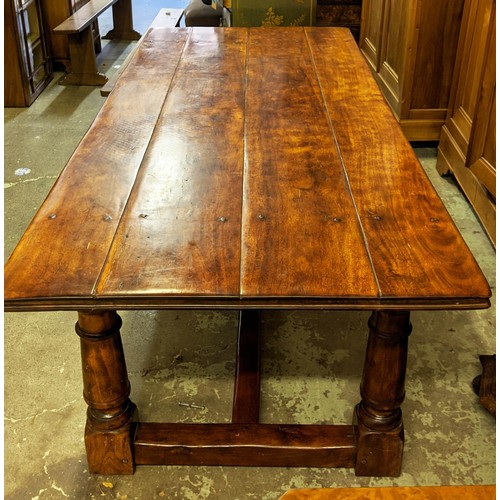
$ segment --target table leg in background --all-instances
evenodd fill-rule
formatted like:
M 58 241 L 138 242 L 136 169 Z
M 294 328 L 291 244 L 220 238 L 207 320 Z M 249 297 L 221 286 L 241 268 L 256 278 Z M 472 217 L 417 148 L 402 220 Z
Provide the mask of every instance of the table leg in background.
M 404 434 L 401 407 L 405 394 L 404 386 L 407 360 L 408 338 L 411 332 L 410 313 L 406 311 L 374 311 L 369 319 L 369 334 L 361 386 L 361 401 L 355 409 L 354 421 L 357 425 L 356 432 L 357 441 L 356 476 L 399 476 L 401 469 L 404 440 Z
M 76 331 L 80 338 L 81 346 L 84 398 L 88 405 L 85 433 L 85 442 L 90 472 L 102 474 L 132 474 L 134 470 L 132 430 L 132 419 L 136 406 L 129 400 L 130 388 L 120 334 L 121 319 L 115 311 L 103 312 L 79 312 Z

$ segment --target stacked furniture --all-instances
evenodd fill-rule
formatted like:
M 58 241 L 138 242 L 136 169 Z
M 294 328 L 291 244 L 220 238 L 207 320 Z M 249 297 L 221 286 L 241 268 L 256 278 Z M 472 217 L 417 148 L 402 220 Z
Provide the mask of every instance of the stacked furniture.
M 52 67 L 45 40 L 45 30 L 42 18 L 41 8 L 39 0 L 5 0 L 4 5 L 5 52 L 6 56 L 4 62 L 4 106 L 9 107 L 20 107 L 29 106 L 52 79 Z

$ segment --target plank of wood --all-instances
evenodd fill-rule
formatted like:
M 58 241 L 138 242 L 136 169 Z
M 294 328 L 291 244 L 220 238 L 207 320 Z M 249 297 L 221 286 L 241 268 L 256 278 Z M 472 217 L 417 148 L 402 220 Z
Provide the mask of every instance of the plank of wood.
M 19 298 L 27 299 L 46 298 L 49 304 L 61 297 L 92 297 L 94 287 L 104 262 L 154 129 L 187 37 L 187 31 L 180 29 L 176 31 L 154 30 L 149 34 L 147 42 L 135 55 L 133 63 L 126 69 L 131 78 L 125 78 L 126 85 L 118 83 L 113 95 L 104 104 L 97 118 L 64 169 L 44 203 L 30 225 L 5 267 L 5 297 L 7 301 Z
M 259 310 L 245 310 L 240 312 L 236 360 L 236 372 L 234 390 L 232 417 L 232 423 L 238 423 L 242 424 L 259 422 L 260 403 L 260 331 L 261 315 Z
M 264 30 L 249 28 L 249 47 L 245 123 L 246 135 L 242 251 L 242 296 L 358 296 L 378 298 L 378 290 L 342 166 L 334 140 L 318 82 L 314 63 L 302 28 L 287 28 L 285 36 L 280 30 Z
M 422 487 L 418 486 L 404 487 L 386 487 L 352 488 L 298 489 L 288 491 L 280 497 L 280 500 L 382 500 L 454 500 L 458 499 L 465 500 L 495 500 L 496 487 L 493 485 L 475 485 L 473 486 L 432 486 Z
M 319 80 L 357 208 L 383 298 L 402 297 L 414 298 L 425 297 L 455 298 L 458 304 L 463 297 L 486 299 L 490 296 L 489 286 L 443 204 L 420 165 L 374 81 L 367 66 L 347 29 L 328 31 L 305 28 L 317 69 Z
M 136 464 L 193 465 L 207 465 L 276 466 L 343 467 L 352 467 L 354 463 L 355 446 L 353 426 L 347 425 L 295 425 L 261 424 L 184 424 L 138 423 L 134 443 L 134 456 Z
M 106 97 L 108 96 L 116 84 L 116 82 L 132 59 L 135 51 L 136 51 L 149 32 L 151 28 L 169 28 L 178 27 L 180 21 L 184 12 L 182 9 L 169 9 L 165 8 L 161 9 L 146 32 L 137 43 L 137 44 L 128 55 L 118 70 L 114 73 L 100 90 L 101 96 Z
M 347 30 L 337 29 L 288 28 L 283 30 L 197 28 L 189 30 L 151 30 L 107 102 L 8 263 L 5 274 L 6 306 L 12 310 L 74 308 L 252 307 L 399 308 L 487 308 L 490 292 L 486 281 L 402 135 Z
M 52 30 L 57 34 L 68 34 L 79 33 L 89 26 L 106 10 L 120 0 L 90 0 L 90 1 L 78 9 L 75 13 Z
M 97 290 L 99 296 L 138 295 L 210 295 L 237 296 L 239 292 L 240 259 L 241 193 L 243 156 L 244 75 L 246 44 L 246 32 L 238 30 L 225 31 L 211 28 L 193 30 L 186 46 L 142 167 L 133 193 L 113 244 Z

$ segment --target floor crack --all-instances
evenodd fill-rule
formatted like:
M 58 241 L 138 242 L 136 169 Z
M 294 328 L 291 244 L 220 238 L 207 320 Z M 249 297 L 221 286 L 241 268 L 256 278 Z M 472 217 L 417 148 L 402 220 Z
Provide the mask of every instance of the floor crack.
M 48 179 L 57 179 L 58 175 L 53 175 L 55 176 L 45 176 L 33 178 L 23 179 L 21 179 L 15 182 L 8 183 L 4 183 L 4 189 L 7 189 L 17 185 L 20 184 L 32 182 L 35 182 L 39 180 Z
M 33 420 L 47 413 L 58 413 L 64 410 L 77 402 L 81 400 L 81 398 L 79 398 L 67 403 L 60 408 L 52 409 L 45 409 L 38 413 L 26 417 L 20 418 L 16 418 L 5 416 L 4 420 L 14 424 L 19 422 Z

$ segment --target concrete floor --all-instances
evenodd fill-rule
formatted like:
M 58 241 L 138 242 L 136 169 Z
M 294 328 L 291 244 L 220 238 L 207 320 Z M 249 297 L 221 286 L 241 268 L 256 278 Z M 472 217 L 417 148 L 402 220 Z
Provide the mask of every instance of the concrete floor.
M 5 313 L 5 499 L 113 498 L 128 499 L 178 498 L 183 499 L 276 499 L 289 488 L 318 487 L 495 484 L 495 420 L 479 405 L 470 381 L 482 370 L 477 355 L 495 353 L 495 295 L 492 308 L 487 311 L 414 313 L 408 365 L 407 394 L 403 407 L 406 431 L 406 442 L 402 475 L 395 479 L 354 477 L 352 470 L 293 468 L 262 469 L 227 467 L 138 467 L 134 476 L 107 477 L 88 474 L 83 439 L 86 406 L 83 400 L 78 337 L 74 332 L 75 313 Z M 234 362 L 236 316 L 231 312 L 123 312 L 122 335 L 132 387 L 132 399 L 138 406 L 143 420 L 226 422 L 230 419 Z M 347 312 L 276 312 L 265 313 L 262 398 L 263 422 L 303 423 L 350 422 L 353 405 L 359 400 L 359 384 L 367 331 L 368 314 Z M 5 254 L 7 258 L 104 101 L 97 88 L 58 86 L 59 72 L 52 83 L 29 109 L 5 109 Z M 436 149 L 423 147 L 414 149 L 495 291 L 495 253 L 470 207 L 452 178 L 440 178 L 435 169 Z M 132 46 L 113 42 L 105 45 L 100 60 L 102 69 L 111 75 Z M 179 400 L 206 406 L 202 411 L 178 406 Z M 147 26 L 156 12 L 149 1 L 144 3 L 152 12 L 141 21 Z

